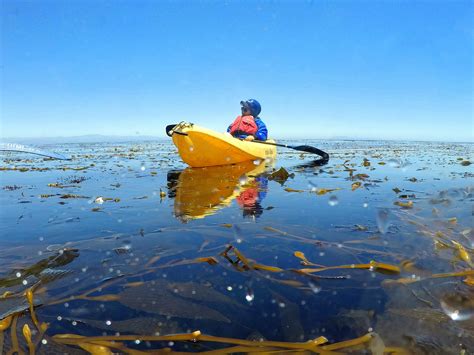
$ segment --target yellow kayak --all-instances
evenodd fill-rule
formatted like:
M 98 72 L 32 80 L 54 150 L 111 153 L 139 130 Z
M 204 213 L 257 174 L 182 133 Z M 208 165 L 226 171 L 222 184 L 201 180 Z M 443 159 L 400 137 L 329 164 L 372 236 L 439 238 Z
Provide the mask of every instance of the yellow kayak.
M 167 132 L 171 137 L 183 161 L 192 167 L 203 167 L 233 164 L 248 161 L 259 160 L 269 162 L 273 161 L 276 157 L 277 150 L 275 146 L 260 143 L 244 141 L 235 138 L 228 133 L 221 133 L 189 123 L 181 122 L 172 128 L 171 132 Z M 275 143 L 272 139 L 265 142 Z
M 233 200 L 237 198 L 245 191 L 250 188 L 255 187 L 255 177 L 261 174 L 265 171 L 266 167 L 264 161 L 256 166 L 252 160 L 238 164 L 208 167 L 202 168 L 187 168 L 181 172 L 176 176 L 168 176 L 168 184 L 176 184 L 174 200 L 174 213 L 175 217 L 184 222 L 193 219 L 199 219 L 214 214 L 221 209 L 230 205 Z

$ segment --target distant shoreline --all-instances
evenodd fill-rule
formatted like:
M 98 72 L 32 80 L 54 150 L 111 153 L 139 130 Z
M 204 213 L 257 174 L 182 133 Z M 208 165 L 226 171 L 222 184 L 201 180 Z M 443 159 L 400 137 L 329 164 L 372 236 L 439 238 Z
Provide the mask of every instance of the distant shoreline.
M 124 143 L 157 142 L 165 142 L 169 141 L 169 138 L 156 136 L 117 136 L 95 135 L 87 135 L 83 136 L 59 137 L 8 137 L 4 138 L 0 137 L 0 142 L 5 143 L 32 144 L 81 144 L 112 143 Z M 394 142 L 427 143 L 463 144 L 474 144 L 474 141 L 451 141 L 435 140 L 413 139 L 387 139 L 361 138 L 339 137 L 323 138 L 319 137 L 317 138 L 275 138 L 276 140 L 285 141 L 297 141 L 301 142 L 310 141 L 339 141 L 346 142 L 350 141 L 359 142 Z

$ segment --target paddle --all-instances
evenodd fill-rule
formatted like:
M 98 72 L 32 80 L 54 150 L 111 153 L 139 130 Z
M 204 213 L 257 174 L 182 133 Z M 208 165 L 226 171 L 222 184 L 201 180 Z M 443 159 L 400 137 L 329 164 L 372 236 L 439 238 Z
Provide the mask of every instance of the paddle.
M 60 154 L 43 150 L 33 147 L 26 146 L 21 144 L 11 143 L 0 143 L 0 151 L 4 151 L 17 152 L 34 154 L 51 158 L 61 160 L 71 160 L 71 158 L 67 156 Z
M 282 144 L 275 143 L 264 141 L 254 140 L 250 142 L 270 145 L 287 148 L 296 150 L 313 154 L 319 155 L 325 163 L 329 160 L 329 154 L 315 147 L 307 145 L 301 145 L 297 146 Z M 166 134 L 171 137 L 174 132 L 179 134 L 186 135 L 188 134 L 173 131 L 173 128 L 178 124 L 171 124 L 166 126 Z
M 290 145 L 283 144 L 279 144 L 265 141 L 253 140 L 254 141 L 249 141 L 251 142 L 270 145 L 287 148 L 305 152 L 320 155 L 324 161 L 328 161 L 329 159 L 329 154 L 315 147 L 307 145 L 294 146 Z

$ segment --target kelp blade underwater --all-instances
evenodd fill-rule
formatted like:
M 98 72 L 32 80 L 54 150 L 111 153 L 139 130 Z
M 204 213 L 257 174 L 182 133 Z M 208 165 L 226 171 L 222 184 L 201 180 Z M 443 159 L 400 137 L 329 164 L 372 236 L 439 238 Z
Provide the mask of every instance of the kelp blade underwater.
M 324 166 L 311 165 L 312 155 L 281 150 L 273 167 L 260 160 L 226 167 L 188 168 L 181 162 L 170 142 L 147 142 L 131 144 L 62 144 L 50 149 L 72 157 L 68 162 L 17 153 L 2 153 L 1 179 L 0 304 L 0 348 L 2 353 L 197 353 L 220 354 L 242 353 L 397 354 L 468 354 L 474 352 L 474 237 L 472 227 L 472 144 L 342 141 L 307 141 L 331 153 L 331 160 Z

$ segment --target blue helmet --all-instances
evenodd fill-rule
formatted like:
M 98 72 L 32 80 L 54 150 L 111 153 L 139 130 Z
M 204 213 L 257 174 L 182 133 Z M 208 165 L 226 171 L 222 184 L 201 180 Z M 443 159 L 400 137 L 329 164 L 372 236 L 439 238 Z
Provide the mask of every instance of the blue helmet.
M 240 103 L 242 107 L 247 108 L 248 108 L 252 116 L 256 117 L 260 114 L 261 110 L 261 106 L 259 102 L 257 100 L 253 99 L 248 99 L 250 100 L 241 101 Z

